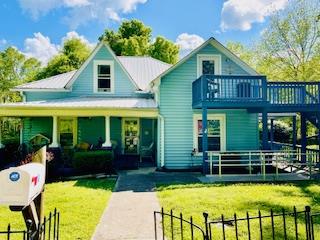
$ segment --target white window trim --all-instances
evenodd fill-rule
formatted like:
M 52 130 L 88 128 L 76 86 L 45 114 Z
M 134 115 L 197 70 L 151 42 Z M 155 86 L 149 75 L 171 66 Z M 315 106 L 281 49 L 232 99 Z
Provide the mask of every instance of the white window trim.
M 93 86 L 94 84 L 93 89 L 94 93 L 101 94 L 114 94 L 115 87 L 114 80 L 115 76 L 114 75 L 114 61 L 108 60 L 94 60 L 93 63 L 93 81 L 94 79 Z M 102 92 L 98 91 L 98 65 L 110 65 L 110 88 L 111 86 L 110 92 Z
M 207 60 L 214 60 L 215 64 L 215 74 L 220 75 L 222 71 L 221 68 L 221 55 L 219 54 L 197 54 L 197 77 L 199 78 L 202 74 L 202 61 Z
M 220 122 L 220 144 L 221 148 L 220 151 L 222 152 L 226 151 L 226 115 L 224 114 L 208 114 L 207 117 L 208 120 L 219 120 Z M 198 151 L 198 120 L 202 120 L 202 114 L 194 114 L 193 117 L 193 148 L 197 151 Z M 198 155 L 202 155 L 202 152 L 197 152 L 197 156 Z

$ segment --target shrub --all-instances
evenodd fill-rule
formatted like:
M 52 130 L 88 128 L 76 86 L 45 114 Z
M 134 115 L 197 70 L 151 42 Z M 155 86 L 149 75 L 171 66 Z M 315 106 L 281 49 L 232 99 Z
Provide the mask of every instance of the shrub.
M 89 173 L 105 172 L 110 173 L 112 170 L 112 165 L 113 155 L 112 151 L 102 150 L 98 150 L 98 151 L 76 152 L 74 153 L 73 160 L 73 167 L 78 170 L 82 172 Z

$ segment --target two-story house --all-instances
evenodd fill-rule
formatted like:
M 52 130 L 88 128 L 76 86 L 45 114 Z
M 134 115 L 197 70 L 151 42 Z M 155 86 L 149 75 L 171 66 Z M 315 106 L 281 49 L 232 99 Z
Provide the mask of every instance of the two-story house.
M 21 142 L 26 142 L 34 135 L 40 133 L 51 138 L 50 148 L 71 147 L 82 142 L 94 144 L 102 137 L 104 147 L 116 145 L 122 154 L 139 154 L 142 147 L 150 147 L 156 154 L 155 164 L 158 168 L 183 169 L 204 165 L 207 160 L 207 151 L 223 152 L 232 151 L 255 151 L 268 148 L 268 117 L 275 113 L 301 113 L 301 122 L 302 152 L 306 150 L 306 121 L 308 120 L 319 127 L 320 111 L 320 88 L 318 83 L 281 82 L 267 82 L 266 77 L 260 75 L 215 39 L 212 37 L 173 66 L 150 57 L 116 56 L 106 43 L 100 42 L 80 69 L 41 80 L 17 86 L 12 90 L 21 92 L 24 102 L 0 105 L 0 116 L 22 117 Z M 259 118 L 262 123 L 262 145 L 259 136 Z

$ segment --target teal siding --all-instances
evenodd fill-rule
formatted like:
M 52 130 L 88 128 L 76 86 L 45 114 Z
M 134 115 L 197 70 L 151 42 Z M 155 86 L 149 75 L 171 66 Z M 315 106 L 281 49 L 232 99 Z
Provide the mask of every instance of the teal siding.
M 168 74 L 161 79 L 160 92 L 160 113 L 164 118 L 165 127 L 164 128 L 164 152 L 165 166 L 169 168 L 185 168 L 190 167 L 192 161 L 191 156 L 191 152 L 193 148 L 193 122 L 192 95 L 192 83 L 197 77 L 197 53 L 191 58 Z M 240 111 L 236 110 L 222 110 L 213 112 L 226 114 L 227 140 L 227 150 L 237 150 L 250 148 L 255 149 L 259 148 L 258 135 L 258 119 L 257 114 L 249 114 L 244 110 Z M 238 74 L 242 75 L 247 74 L 243 69 L 229 59 L 228 62 L 226 56 L 221 53 L 210 44 L 198 52 L 198 54 L 221 54 L 221 62 L 222 74 Z
M 24 93 L 26 97 L 26 101 L 38 101 L 42 100 L 57 99 L 68 97 L 70 93 L 68 92 L 26 92 Z
M 91 144 L 97 145 L 99 137 L 101 137 L 105 142 L 105 121 L 104 117 L 94 117 L 90 118 L 78 118 L 78 143 L 83 142 L 85 142 Z M 110 136 L 112 141 L 116 141 L 119 147 L 121 148 L 121 119 L 116 117 L 111 117 L 110 123 L 110 127 L 111 131 Z
M 102 137 L 103 141 L 105 140 L 105 129 L 104 124 L 105 126 L 105 121 L 104 117 L 95 117 L 89 118 L 85 117 L 82 117 L 78 118 L 78 143 L 85 142 L 91 144 L 97 145 L 99 137 Z
M 50 117 L 34 117 L 30 118 L 24 118 L 23 121 L 23 142 L 28 142 L 30 138 L 37 134 L 42 134 L 51 139 L 52 137 L 52 118 Z
M 131 81 L 127 75 L 122 69 L 121 67 L 113 57 L 106 47 L 102 46 L 100 50 L 98 51 L 94 57 L 85 68 L 75 81 L 73 85 L 71 95 L 74 96 L 89 95 L 93 95 L 97 96 L 98 94 L 94 93 L 93 86 L 93 60 L 114 60 L 114 69 L 115 77 L 114 75 L 115 86 L 115 90 L 114 94 L 100 94 L 100 95 L 105 97 L 114 95 L 115 96 L 121 96 L 134 95 L 136 89 Z

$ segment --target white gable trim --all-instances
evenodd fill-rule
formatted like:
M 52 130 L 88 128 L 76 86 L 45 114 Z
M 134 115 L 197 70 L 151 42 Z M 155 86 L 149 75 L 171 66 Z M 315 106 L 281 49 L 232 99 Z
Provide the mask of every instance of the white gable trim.
M 140 90 L 137 84 L 133 79 L 131 76 L 121 63 L 118 58 L 114 53 L 110 47 L 105 43 L 101 41 L 95 48 L 92 52 L 88 58 L 77 71 L 73 76 L 66 86 L 66 88 L 70 88 L 82 72 L 88 65 L 95 56 L 100 49 L 104 46 L 105 46 L 110 53 L 114 59 L 120 66 L 121 68 L 125 73 L 131 81 L 134 86 L 135 86 L 136 90 Z
M 202 74 L 202 61 L 205 60 L 214 60 L 215 66 L 214 71 L 215 69 L 215 74 L 220 75 L 222 73 L 221 60 L 221 55 L 219 54 L 197 54 L 197 77 L 200 77 Z
M 186 56 L 183 58 L 177 63 L 162 73 L 153 80 L 152 79 L 151 84 L 159 78 L 161 78 L 172 71 L 176 68 L 181 65 L 188 60 L 194 55 L 210 43 L 229 58 L 237 64 L 244 70 L 250 74 L 253 75 L 260 75 L 255 70 L 238 57 L 220 43 L 215 39 L 211 37 L 201 45 L 192 51 Z

